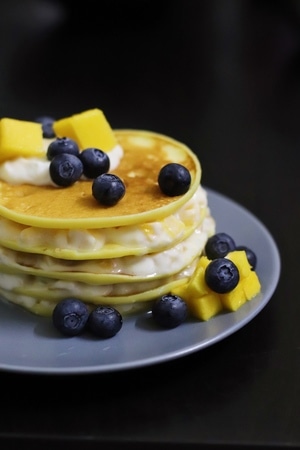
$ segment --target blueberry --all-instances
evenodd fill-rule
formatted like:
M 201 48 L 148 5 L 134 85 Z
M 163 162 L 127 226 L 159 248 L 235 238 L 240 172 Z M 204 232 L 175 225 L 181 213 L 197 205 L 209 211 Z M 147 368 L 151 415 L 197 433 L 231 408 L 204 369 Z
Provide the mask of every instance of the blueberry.
M 214 260 L 213 259 L 225 257 L 230 251 L 234 251 L 236 247 L 235 243 L 231 236 L 223 232 L 219 233 L 216 233 L 207 240 L 205 247 L 205 253 L 208 259 Z
M 191 182 L 191 177 L 190 173 L 187 168 L 180 164 L 176 163 L 169 163 L 162 167 L 159 173 L 158 178 L 158 183 L 161 190 L 164 194 L 171 197 L 181 195 L 186 193 L 189 189 Z
M 125 194 L 125 186 L 123 182 L 117 175 L 111 174 L 102 174 L 93 180 L 92 187 L 92 193 L 95 199 L 100 203 L 107 206 L 111 206 L 115 205 L 118 201 L 122 199 Z
M 55 120 L 53 117 L 47 116 L 40 116 L 36 118 L 35 121 L 36 122 L 40 123 L 42 126 L 43 137 L 46 138 L 53 138 L 55 137 L 55 133 L 53 128 L 53 124 Z
M 244 250 L 246 253 L 247 258 L 252 270 L 254 270 L 256 269 L 257 259 L 256 255 L 253 250 L 244 245 L 240 245 L 235 248 L 235 250 Z
M 83 332 L 86 326 L 88 319 L 89 315 L 89 311 L 87 307 L 81 300 L 74 298 L 69 297 L 63 300 L 56 304 L 52 314 L 52 321 L 57 330 L 61 332 L 64 336 L 74 336 L 78 335 Z
M 186 303 L 180 296 L 170 294 L 166 294 L 161 297 L 157 299 L 152 308 L 152 314 L 153 318 L 157 324 L 164 328 L 174 328 L 178 326 L 186 320 L 188 313 L 188 308 Z
M 50 174 L 51 179 L 56 185 L 65 187 L 73 184 L 78 181 L 81 176 L 83 172 L 83 167 L 82 163 L 78 157 L 74 155 L 66 153 L 64 153 L 56 156 L 51 160 L 49 168 Z
M 236 265 L 230 260 L 226 258 L 218 258 L 211 261 L 206 268 L 205 273 L 205 280 L 209 288 L 218 293 L 225 293 L 229 292 L 234 289 L 237 285 L 240 278 L 238 269 Z
M 83 164 L 83 174 L 88 178 L 92 179 L 104 173 L 108 172 L 110 165 L 110 160 L 108 155 L 103 151 L 99 149 L 95 148 L 88 148 L 83 150 L 80 154 L 80 158 Z
M 99 306 L 92 310 L 88 319 L 88 327 L 93 334 L 99 337 L 104 338 L 110 338 L 114 336 L 119 332 L 122 327 L 123 323 L 122 315 L 115 308 L 108 306 Z
M 56 139 L 49 144 L 47 151 L 47 159 L 51 161 L 56 155 L 64 153 L 73 154 L 71 155 L 79 156 L 80 151 L 79 148 L 78 144 L 73 139 L 66 137 L 57 137 Z

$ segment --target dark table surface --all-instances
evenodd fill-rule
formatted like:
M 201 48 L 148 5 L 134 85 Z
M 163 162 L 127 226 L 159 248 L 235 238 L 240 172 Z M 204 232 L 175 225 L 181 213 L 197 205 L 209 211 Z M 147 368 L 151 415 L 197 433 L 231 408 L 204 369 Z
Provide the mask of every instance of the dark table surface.
M 0 372 L 1 396 L 0 443 L 1 449 L 70 448 L 76 449 L 113 448 L 212 448 L 300 448 L 300 307 L 299 290 L 300 216 L 299 212 L 300 76 L 300 4 L 296 1 L 187 0 L 101 1 L 96 9 L 97 2 L 85 1 L 77 7 L 70 2 L 55 1 L 3 0 L 0 5 L 0 115 L 30 120 L 41 114 L 62 117 L 94 107 L 103 108 L 113 128 L 141 128 L 158 131 L 185 142 L 199 155 L 203 170 L 203 184 L 237 201 L 261 220 L 273 235 L 281 255 L 281 276 L 276 290 L 269 303 L 251 322 L 235 333 L 214 345 L 183 358 L 147 367 L 118 372 L 76 376 L 55 376 Z

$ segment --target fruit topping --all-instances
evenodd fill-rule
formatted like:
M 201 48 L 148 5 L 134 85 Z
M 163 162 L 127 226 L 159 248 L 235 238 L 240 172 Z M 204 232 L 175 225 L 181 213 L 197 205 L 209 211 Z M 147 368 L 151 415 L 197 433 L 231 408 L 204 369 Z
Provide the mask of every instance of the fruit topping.
M 67 153 L 63 153 L 57 155 L 51 160 L 49 168 L 50 177 L 55 184 L 59 186 L 64 187 L 70 186 L 80 179 L 83 172 L 83 165 L 81 161 L 77 156 Z
M 185 321 L 188 315 L 188 308 L 186 303 L 179 295 L 166 294 L 161 297 L 157 299 L 153 306 L 152 311 L 152 316 L 155 322 L 159 325 L 164 328 L 174 328 L 178 326 Z
M 158 176 L 158 183 L 161 190 L 164 194 L 171 197 L 185 194 L 189 189 L 191 182 L 191 177 L 190 173 L 187 168 L 180 164 L 176 163 L 169 163 L 164 166 L 161 169 Z
M 226 293 L 234 289 L 237 285 L 239 281 L 239 272 L 237 266 L 230 260 L 226 258 L 216 258 L 210 262 L 205 271 L 205 281 L 210 289 L 218 293 Z
M 248 261 L 251 266 L 252 270 L 255 270 L 257 262 L 257 258 L 255 252 L 254 254 L 253 250 L 246 246 L 242 245 L 235 247 L 235 250 L 241 250 L 245 251 Z
M 55 137 L 55 133 L 53 129 L 54 118 L 49 116 L 40 116 L 36 118 L 35 121 L 36 122 L 40 123 L 42 125 L 42 129 L 43 137 L 48 139 L 53 138 Z
M 75 336 L 81 334 L 84 330 L 86 326 L 88 319 L 89 315 L 89 311 L 85 303 L 75 298 L 70 297 L 58 302 L 53 311 L 52 318 L 53 323 L 56 329 L 61 333 L 66 336 Z
M 40 123 L 13 119 L 9 118 L 2 118 L 0 121 L 0 163 L 9 160 L 20 157 L 43 157 L 44 155 L 42 128 Z
M 226 233 L 221 232 L 215 234 L 208 239 L 205 248 L 205 253 L 208 258 L 212 260 L 213 259 L 225 257 L 229 252 L 234 250 L 236 246 L 233 238 Z
M 112 337 L 119 332 L 123 324 L 123 319 L 121 314 L 115 308 L 108 306 L 98 306 L 94 309 L 90 311 L 85 303 L 79 299 L 71 297 L 59 301 L 55 307 L 52 314 L 52 321 L 55 328 L 64 336 L 75 336 L 81 334 L 85 331 L 88 330 L 97 337 L 106 338 Z
M 60 137 L 62 138 L 57 138 L 49 144 L 47 151 L 47 159 L 51 161 L 54 157 L 60 154 L 66 153 L 76 155 L 74 156 L 79 156 L 79 152 L 80 153 L 78 144 L 73 139 L 66 137 Z
M 90 314 L 88 320 L 88 327 L 93 334 L 99 337 L 104 338 L 110 338 L 116 335 L 120 330 L 123 324 L 123 320 L 121 315 L 115 308 L 108 306 L 97 306 Z
M 58 120 L 53 123 L 53 128 L 56 136 L 67 136 L 73 139 L 78 143 L 81 150 L 86 148 L 95 147 L 101 149 L 106 152 L 112 150 L 118 143 L 114 134 L 102 111 L 102 110 L 96 108 Z
M 100 203 L 106 206 L 112 206 L 116 204 L 120 200 L 124 197 L 125 193 L 125 186 L 122 180 L 115 174 L 106 173 L 99 176 L 93 180 L 92 187 L 92 193 L 95 199 Z
M 106 153 L 99 149 L 95 148 L 88 148 L 83 150 L 80 154 L 80 158 L 83 164 L 83 174 L 88 178 L 93 179 L 104 173 L 108 172 L 110 165 L 110 161 L 109 157 Z
M 190 312 L 195 317 L 201 320 L 207 320 L 224 310 L 235 311 L 241 307 L 245 302 L 250 300 L 256 296 L 260 291 L 261 287 L 259 279 L 255 271 L 252 271 L 244 251 L 233 251 L 228 254 L 227 258 L 234 262 L 239 271 L 240 280 L 236 287 L 227 293 L 218 293 L 210 288 L 205 281 L 205 272 L 207 267 L 211 262 L 206 256 L 202 256 L 199 261 L 195 271 L 193 275 L 188 283 L 175 289 L 172 293 L 179 295 L 186 301 Z

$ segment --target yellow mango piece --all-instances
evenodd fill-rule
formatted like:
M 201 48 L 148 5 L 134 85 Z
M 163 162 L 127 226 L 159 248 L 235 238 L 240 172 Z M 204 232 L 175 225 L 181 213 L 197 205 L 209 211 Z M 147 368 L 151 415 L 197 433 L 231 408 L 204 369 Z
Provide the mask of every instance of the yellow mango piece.
M 179 296 L 184 300 L 186 299 L 187 295 L 187 289 L 188 283 L 184 283 L 172 289 L 171 293 L 174 295 L 178 295 Z
M 250 271 L 250 272 L 249 276 L 245 279 L 243 281 L 243 287 L 245 295 L 247 299 L 247 300 L 251 300 L 254 297 L 259 293 L 261 289 L 261 285 L 258 277 L 255 271 Z
M 75 140 L 78 144 L 81 150 L 87 148 L 92 147 L 100 149 L 106 152 L 111 151 L 118 143 L 114 133 L 105 117 L 105 116 L 102 110 L 96 108 L 94 109 L 88 110 L 54 122 L 53 129 L 58 137 L 69 137 Z
M 201 256 L 198 262 L 198 266 L 202 267 L 202 268 L 206 269 L 206 268 L 211 261 L 211 260 L 208 259 L 207 256 Z
M 212 317 L 219 313 L 223 308 L 222 303 L 218 294 L 210 293 L 197 298 L 193 298 L 187 301 L 188 306 L 190 311 L 193 316 L 201 320 L 207 321 Z
M 238 268 L 240 276 L 240 280 L 244 279 L 244 278 L 248 277 L 251 271 L 251 267 L 248 261 L 246 253 L 244 250 L 238 250 L 236 251 L 230 252 L 226 257 L 232 261 Z
M 186 300 L 190 299 L 194 297 L 197 298 L 201 296 L 212 292 L 210 288 L 207 285 L 204 278 L 205 268 L 204 268 L 210 261 L 204 256 L 199 259 L 199 260 L 195 270 L 189 281 L 183 285 L 179 286 L 179 287 L 172 291 L 173 294 L 181 296 L 182 298 Z
M 207 294 L 211 292 L 211 291 L 207 284 L 206 283 L 204 278 L 205 270 L 199 263 L 194 273 L 190 280 L 190 281 L 187 287 L 187 293 L 188 297 L 193 297 L 198 298 L 199 296 Z
M 72 117 L 67 117 L 54 122 L 53 125 L 53 129 L 57 137 L 67 137 L 77 141 L 76 133 L 75 132 L 72 125 Z
M 235 311 L 241 307 L 247 300 L 244 290 L 244 289 L 243 285 L 244 281 L 243 279 L 233 290 L 227 293 L 223 294 L 219 294 L 223 307 L 228 310 Z
M 43 145 L 43 141 L 42 128 L 40 123 L 7 118 L 2 118 L 0 121 L 0 163 L 9 160 L 20 157 L 40 157 L 45 156 L 45 151 Z

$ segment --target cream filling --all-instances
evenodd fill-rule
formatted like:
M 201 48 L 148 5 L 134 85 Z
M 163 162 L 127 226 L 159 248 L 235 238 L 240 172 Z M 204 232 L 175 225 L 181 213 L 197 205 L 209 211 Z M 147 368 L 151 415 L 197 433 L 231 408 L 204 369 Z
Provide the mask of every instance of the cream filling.
M 195 258 L 201 254 L 208 238 L 214 231 L 215 222 L 210 216 L 205 218 L 201 225 L 188 237 L 173 247 L 161 252 L 139 256 L 126 256 L 118 258 L 91 260 L 81 260 L 77 261 L 54 258 L 46 255 L 42 255 L 18 252 L 4 247 L 0 247 L 0 264 L 6 273 L 8 269 L 29 274 L 42 275 L 52 278 L 67 279 L 88 280 L 95 283 L 105 284 L 104 281 L 110 276 L 117 279 L 119 275 L 131 277 L 138 277 L 150 279 L 152 277 L 161 278 L 178 272 L 191 263 Z
M 194 272 L 198 259 L 197 257 L 191 264 L 178 273 L 164 278 L 160 280 L 155 280 L 133 283 L 109 284 L 101 286 L 96 286 L 79 282 L 67 282 L 60 280 L 53 280 L 43 277 L 21 274 L 0 274 L 0 294 L 4 299 L 28 310 L 36 314 L 44 316 L 50 316 L 56 304 L 61 300 L 70 296 L 75 296 L 85 302 L 90 308 L 104 304 L 116 307 L 120 313 L 126 315 L 144 311 L 150 308 L 155 298 L 168 293 L 173 289 L 185 283 Z
M 186 279 L 191 276 L 195 269 L 196 264 L 196 260 L 180 272 L 163 278 L 147 281 L 138 281 L 134 283 L 123 283 L 117 284 L 111 283 L 100 285 L 96 285 L 75 281 L 71 281 L 51 279 L 41 276 L 36 276 L 20 274 L 0 274 L 0 287 L 6 291 L 18 293 L 40 299 L 46 299 L 56 303 L 61 299 L 70 296 L 74 296 L 87 302 L 97 303 L 122 302 L 128 303 L 132 300 L 128 296 L 135 296 L 169 284 L 175 281 Z

